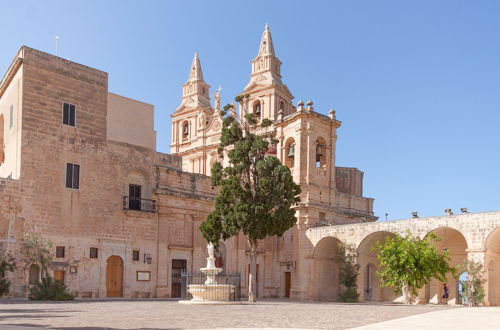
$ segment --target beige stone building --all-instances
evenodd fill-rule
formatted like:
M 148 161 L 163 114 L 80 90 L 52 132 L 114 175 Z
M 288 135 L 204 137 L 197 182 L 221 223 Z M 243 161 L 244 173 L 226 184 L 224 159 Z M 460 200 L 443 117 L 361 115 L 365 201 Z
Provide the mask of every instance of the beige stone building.
M 212 209 L 216 191 L 210 185 L 209 170 L 217 158 L 216 151 L 221 134 L 220 89 L 213 94 L 214 103 L 212 107 L 209 85 L 205 82 L 199 57 L 195 54 L 187 81 L 182 87 L 181 105 L 172 113 L 171 155 L 156 152 L 156 134 L 153 127 L 153 106 L 108 92 L 108 73 L 22 46 L 0 83 L 0 242 L 2 249 L 12 251 L 17 257 L 25 233 L 35 232 L 54 241 L 54 262 L 50 271 L 81 297 L 179 297 L 181 271 L 195 272 L 205 263 L 206 243 L 197 229 Z M 440 244 L 452 251 L 454 264 L 468 257 L 485 262 L 488 270 L 487 304 L 500 304 L 500 275 L 500 213 L 466 214 L 447 217 L 378 223 L 373 213 L 373 200 L 362 196 L 363 173 L 355 168 L 337 167 L 335 163 L 335 145 L 340 124 L 333 109 L 326 116 L 316 112 L 312 101 L 293 103 L 293 95 L 281 79 L 281 63 L 276 55 L 270 31 L 266 25 L 256 58 L 252 62 L 249 82 L 242 90 L 243 100 L 234 108 L 237 115 L 252 114 L 259 120 L 267 118 L 274 122 L 267 132 L 277 136 L 276 156 L 291 169 L 294 179 L 302 188 L 301 203 L 297 210 L 297 225 L 280 238 L 271 238 L 261 242 L 258 255 L 258 297 L 288 297 L 298 299 L 335 300 L 339 289 L 338 268 L 333 259 L 335 243 L 344 241 L 358 246 L 361 271 L 359 286 L 362 300 L 396 300 L 388 290 L 379 288 L 375 273 L 378 264 L 369 249 L 378 238 L 409 229 L 421 235 L 434 231 L 445 238 Z M 247 285 L 248 263 L 246 241 L 240 236 L 220 243 L 225 272 L 241 272 L 243 293 Z M 12 278 L 14 295 L 25 295 L 28 285 L 40 277 L 36 264 L 19 268 Z M 422 293 L 422 300 L 437 301 L 440 286 L 432 282 Z

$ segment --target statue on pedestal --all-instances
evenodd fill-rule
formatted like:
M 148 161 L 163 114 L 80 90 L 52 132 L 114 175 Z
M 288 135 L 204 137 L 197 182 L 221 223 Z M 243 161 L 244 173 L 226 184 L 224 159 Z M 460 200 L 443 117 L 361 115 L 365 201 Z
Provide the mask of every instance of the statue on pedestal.
M 215 111 L 220 111 L 220 91 L 223 89 L 219 86 L 216 92 L 213 96 L 215 100 Z

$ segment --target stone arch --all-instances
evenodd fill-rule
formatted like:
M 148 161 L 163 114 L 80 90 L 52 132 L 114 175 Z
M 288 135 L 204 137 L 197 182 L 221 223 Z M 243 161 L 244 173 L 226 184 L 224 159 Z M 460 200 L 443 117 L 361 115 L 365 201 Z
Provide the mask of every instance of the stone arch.
M 296 151 L 294 138 L 290 137 L 286 140 L 285 145 L 284 160 L 284 164 L 291 169 L 294 167 L 295 161 L 295 151 Z
M 499 270 L 500 262 L 500 226 L 492 230 L 487 237 L 485 244 L 486 253 L 485 256 L 485 266 L 487 283 L 486 284 L 486 292 L 485 301 L 488 305 L 492 306 L 496 306 L 500 305 L 500 268 Z
M 358 262 L 360 266 L 360 274 L 358 277 L 358 288 L 363 289 L 363 293 L 359 296 L 364 300 L 379 301 L 393 300 L 396 298 L 391 287 L 382 287 L 379 279 L 376 273 L 380 268 L 377 258 L 377 252 L 372 250 L 377 242 L 384 243 L 386 238 L 394 236 L 396 234 L 386 231 L 377 231 L 370 234 L 363 238 L 359 245 L 357 250 L 358 254 Z
M 184 120 L 186 121 L 183 121 L 181 126 L 182 128 L 181 132 L 183 140 L 184 139 L 188 139 L 190 134 L 190 122 L 188 120 Z
M 316 244 L 313 255 L 315 280 L 315 299 L 323 301 L 332 301 L 337 300 L 340 288 L 339 275 L 339 267 L 337 262 L 335 259 L 337 251 L 337 247 L 340 242 L 340 240 L 334 237 L 325 237 Z
M 467 252 L 468 245 L 465 237 L 462 232 L 454 228 L 443 226 L 430 231 L 424 236 L 427 236 L 431 233 L 435 234 L 440 240 L 432 244 L 441 252 L 446 249 L 450 252 L 450 266 L 456 266 L 463 263 L 467 258 Z M 442 283 L 434 279 L 424 287 L 423 301 L 431 303 L 441 303 L 442 297 Z M 458 294 L 458 282 L 452 273 L 448 274 L 446 283 L 449 289 L 449 295 L 448 304 L 455 304 L 459 303 Z
M 258 99 L 254 101 L 252 107 L 252 112 L 255 118 L 261 118 L 263 109 L 262 108 L 262 102 Z
M 4 118 L 3 114 L 0 114 L 0 165 L 2 165 L 5 160 L 4 145 Z
M 319 136 L 316 140 L 315 149 L 315 157 L 316 167 L 319 168 L 326 168 L 326 142 L 324 138 L 320 137 Z
M 285 103 L 283 100 L 280 100 L 279 105 L 279 111 L 283 111 L 282 112 L 284 116 L 286 114 Z

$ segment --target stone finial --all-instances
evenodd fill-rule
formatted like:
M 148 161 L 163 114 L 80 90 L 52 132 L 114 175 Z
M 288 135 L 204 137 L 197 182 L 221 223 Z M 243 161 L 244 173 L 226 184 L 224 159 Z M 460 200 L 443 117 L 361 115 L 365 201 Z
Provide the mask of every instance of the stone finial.
M 310 98 L 307 103 L 306 102 L 307 108 L 308 111 L 312 111 L 314 110 L 313 106 L 313 102 Z
M 298 104 L 296 105 L 298 106 L 297 109 L 298 111 L 299 109 L 299 111 L 304 109 L 304 102 L 303 100 L 299 100 Z
M 330 119 L 335 120 L 336 118 L 336 112 L 332 107 L 329 111 L 329 115 Z

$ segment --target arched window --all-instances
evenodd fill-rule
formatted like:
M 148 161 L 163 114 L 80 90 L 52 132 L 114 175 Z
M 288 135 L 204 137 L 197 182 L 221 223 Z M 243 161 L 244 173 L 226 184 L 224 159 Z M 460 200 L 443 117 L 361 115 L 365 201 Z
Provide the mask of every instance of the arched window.
M 253 105 L 253 113 L 256 118 L 261 118 L 262 108 L 260 100 L 256 100 Z
M 182 135 L 183 139 L 187 139 L 189 136 L 189 122 L 187 121 L 185 121 L 182 126 Z
M 284 111 L 282 112 L 285 113 L 285 105 L 284 101 L 280 101 L 279 111 L 280 110 Z
M 295 155 L 295 142 L 293 138 L 289 138 L 291 139 L 288 139 L 285 145 L 285 162 L 284 160 L 285 165 L 291 169 L 294 167 Z
M 316 167 L 318 168 L 322 168 L 326 167 L 326 157 L 325 153 L 326 153 L 325 147 L 326 145 L 323 140 L 320 137 L 316 142 L 316 151 L 315 149 L 316 156 Z

